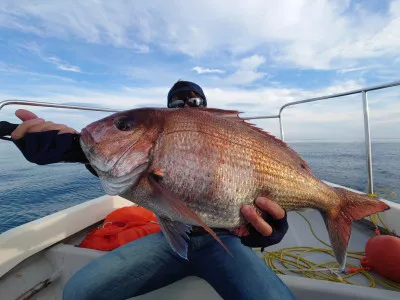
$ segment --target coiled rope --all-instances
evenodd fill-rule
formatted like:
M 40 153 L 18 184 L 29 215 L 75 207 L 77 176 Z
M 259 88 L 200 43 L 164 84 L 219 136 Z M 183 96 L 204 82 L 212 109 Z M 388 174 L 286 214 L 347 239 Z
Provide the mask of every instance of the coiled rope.
M 328 248 L 311 247 L 303 246 L 282 248 L 277 250 L 269 251 L 266 249 L 262 256 L 265 262 L 275 273 L 285 275 L 289 272 L 301 275 L 312 279 L 329 281 L 362 286 L 368 286 L 374 288 L 379 285 L 384 288 L 400 292 L 400 284 L 389 280 L 378 275 L 372 276 L 368 268 L 363 268 L 360 262 L 358 266 L 346 262 L 346 273 L 340 273 L 338 264 L 335 259 L 331 245 L 319 238 L 314 231 L 310 222 L 302 213 L 296 212 L 306 221 L 313 236 L 321 243 Z M 329 256 L 328 260 L 322 263 L 316 263 L 306 258 L 305 255 L 316 252 Z M 377 218 L 382 225 L 390 234 L 394 234 L 381 219 L 378 213 L 369 217 L 376 227 L 376 234 L 381 234 L 379 233 Z M 365 251 L 347 251 L 347 257 L 359 260 L 365 255 Z M 367 280 L 367 284 L 361 284 L 354 282 L 355 276 L 362 276 Z M 284 268 L 278 268 L 278 264 Z

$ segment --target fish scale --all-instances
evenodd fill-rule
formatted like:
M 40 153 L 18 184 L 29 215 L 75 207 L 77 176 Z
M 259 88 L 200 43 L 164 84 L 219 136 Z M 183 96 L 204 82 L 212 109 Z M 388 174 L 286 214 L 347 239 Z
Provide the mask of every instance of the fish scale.
M 181 140 L 180 145 L 172 150 L 173 157 L 160 150 L 154 158 L 151 167 L 157 169 L 172 169 L 174 170 L 163 178 L 163 183 L 165 187 L 170 187 L 171 191 L 182 197 L 182 200 L 187 201 L 189 206 L 202 218 L 208 220 L 212 218 L 210 222 L 211 226 L 220 227 L 224 227 L 228 226 L 233 227 L 239 225 L 240 219 L 240 213 L 236 210 L 234 206 L 240 206 L 243 201 L 243 196 L 238 195 L 251 195 L 253 185 L 249 184 L 243 184 L 242 178 L 240 178 L 238 170 L 243 170 L 241 164 L 228 164 L 226 155 L 215 151 L 206 152 L 201 155 L 193 156 L 185 150 L 192 144 L 195 149 L 199 139 L 200 138 L 189 131 L 184 134 L 181 132 L 174 134 L 169 134 L 159 140 L 161 149 L 170 145 L 177 145 L 177 141 L 184 135 L 188 137 Z M 209 150 L 212 146 L 213 139 L 209 139 L 199 142 Z M 202 169 L 210 165 L 214 166 L 214 172 L 207 171 L 203 173 Z M 212 173 L 213 177 L 201 176 L 205 173 Z M 204 206 L 203 203 L 207 200 L 211 202 L 209 206 Z M 224 158 L 225 162 L 222 166 L 217 163 Z M 218 155 L 205 155 L 210 152 Z M 188 180 L 181 180 L 181 176 L 186 178 Z M 231 211 L 236 212 L 233 218 Z M 227 214 L 231 214 L 229 218 L 225 218 Z M 180 158 L 185 156 L 185 161 Z M 173 176 L 178 173 L 180 176 Z M 193 157 L 197 158 L 195 161 Z M 229 160 L 233 162 L 236 160 Z
M 81 146 L 91 164 L 98 174 L 106 191 L 111 194 L 123 197 L 151 210 L 156 214 L 163 232 L 171 247 L 183 258 L 187 258 L 187 234 L 193 225 L 202 226 L 229 252 L 227 248 L 216 235 L 212 228 L 234 229 L 248 224 L 241 214 L 240 209 L 245 204 L 250 204 L 260 213 L 254 202 L 257 197 L 264 196 L 277 203 L 287 211 L 303 208 L 313 208 L 318 210 L 324 218 L 334 253 L 340 268 L 344 268 L 347 247 L 351 231 L 351 222 L 390 208 L 387 204 L 367 195 L 329 186 L 314 176 L 311 169 L 303 159 L 285 143 L 239 118 L 236 111 L 201 108 L 179 109 L 142 108 L 117 113 L 88 125 L 81 133 Z

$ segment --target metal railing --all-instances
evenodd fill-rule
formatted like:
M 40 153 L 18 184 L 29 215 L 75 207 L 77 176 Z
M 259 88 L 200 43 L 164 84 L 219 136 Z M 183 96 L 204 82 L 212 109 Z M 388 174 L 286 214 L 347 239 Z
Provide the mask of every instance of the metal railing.
M 397 86 L 400 86 L 400 81 L 396 81 L 390 83 L 368 87 L 363 88 L 347 92 L 312 98 L 287 103 L 282 106 L 281 107 L 277 115 L 271 115 L 248 117 L 242 118 L 246 120 L 265 119 L 279 119 L 280 131 L 281 139 L 284 140 L 284 132 L 282 118 L 282 112 L 288 107 L 301 104 L 318 101 L 326 100 L 350 95 L 361 94 L 361 99 L 363 104 L 364 126 L 365 144 L 368 186 L 367 185 L 368 193 L 372 194 L 374 191 L 372 162 L 371 139 L 370 133 L 369 110 L 367 95 L 368 92 Z M 41 102 L 20 100 L 7 100 L 0 102 L 0 110 L 7 105 L 22 105 L 35 106 L 59 108 L 83 110 L 109 112 L 118 112 L 122 110 L 107 108 L 101 108 L 82 106 L 66 105 L 62 104 Z
M 400 81 L 396 81 L 390 83 L 368 87 L 363 88 L 347 92 L 334 94 L 297 101 L 287 103 L 280 108 L 278 115 L 270 116 L 259 116 L 252 119 L 275 118 L 279 118 L 280 129 L 281 139 L 284 140 L 284 134 L 282 118 L 282 113 L 287 107 L 306 103 L 337 98 L 350 95 L 361 94 L 361 99 L 363 104 L 364 126 L 365 144 L 366 158 L 368 177 L 367 176 L 368 183 L 367 187 L 368 193 L 372 194 L 374 192 L 373 175 L 372 161 L 371 140 L 370 131 L 369 112 L 369 108 L 367 96 L 367 92 L 377 90 L 398 86 L 400 86 Z
M 95 111 L 112 112 L 116 112 L 121 110 L 110 109 L 108 108 L 99 108 L 82 106 L 68 105 L 53 103 L 41 102 L 22 100 L 6 100 L 1 102 L 0 103 L 0 110 L 9 105 L 21 105 L 34 106 L 43 107 L 62 108 L 69 109 L 84 110 Z

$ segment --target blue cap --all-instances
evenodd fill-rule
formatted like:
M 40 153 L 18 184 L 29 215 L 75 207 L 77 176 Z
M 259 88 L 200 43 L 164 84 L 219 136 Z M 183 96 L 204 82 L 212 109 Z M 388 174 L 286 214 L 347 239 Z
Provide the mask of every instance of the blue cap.
M 198 85 L 192 82 L 188 81 L 178 81 L 170 90 L 168 94 L 167 103 L 169 104 L 171 101 L 173 96 L 176 94 L 180 92 L 187 91 L 192 91 L 198 94 L 204 101 L 204 106 L 207 107 L 207 102 L 206 97 L 201 87 Z

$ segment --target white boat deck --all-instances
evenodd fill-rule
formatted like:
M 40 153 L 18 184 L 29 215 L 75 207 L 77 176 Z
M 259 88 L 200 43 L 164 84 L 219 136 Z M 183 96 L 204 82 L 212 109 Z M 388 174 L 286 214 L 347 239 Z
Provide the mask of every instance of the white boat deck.
M 104 252 L 80 248 L 75 246 L 93 226 L 104 218 L 108 213 L 121 206 L 132 205 L 122 198 L 105 196 L 85 203 L 18 227 L 0 235 L 0 299 L 15 299 L 41 281 L 55 274 L 59 275 L 54 282 L 34 296 L 32 299 L 61 299 L 62 287 L 74 272 L 91 260 L 104 254 Z M 400 293 L 389 290 L 382 286 L 374 288 L 368 287 L 370 282 L 362 275 L 353 276 L 351 281 L 361 286 L 305 278 L 301 275 L 286 271 L 287 275 L 279 275 L 293 292 L 297 299 L 342 299 L 400 299 Z M 222 299 L 208 283 L 198 277 L 188 277 L 180 281 L 161 289 L 133 299 L 209 299 Z M 282 242 L 266 249 L 271 251 L 289 247 L 308 246 L 312 247 L 327 248 L 312 235 L 308 223 L 299 215 L 295 212 L 289 212 L 288 217 L 290 227 Z M 353 230 L 349 246 L 349 251 L 364 251 L 366 241 L 375 233 L 364 231 L 360 225 L 353 225 Z M 317 236 L 323 240 L 328 241 L 327 231 L 321 217 L 317 211 L 311 210 L 302 213 L 310 222 Z M 389 211 L 381 214 L 384 222 L 391 225 L 392 229 L 400 231 L 398 216 L 400 212 L 400 205 L 390 203 L 393 208 Z M 334 258 L 316 253 L 312 253 L 306 257 L 315 262 L 322 262 L 326 260 L 334 261 Z M 348 261 L 358 267 L 359 261 L 350 259 Z M 265 255 L 259 251 L 255 249 L 260 256 Z M 374 278 L 380 280 L 379 275 Z

